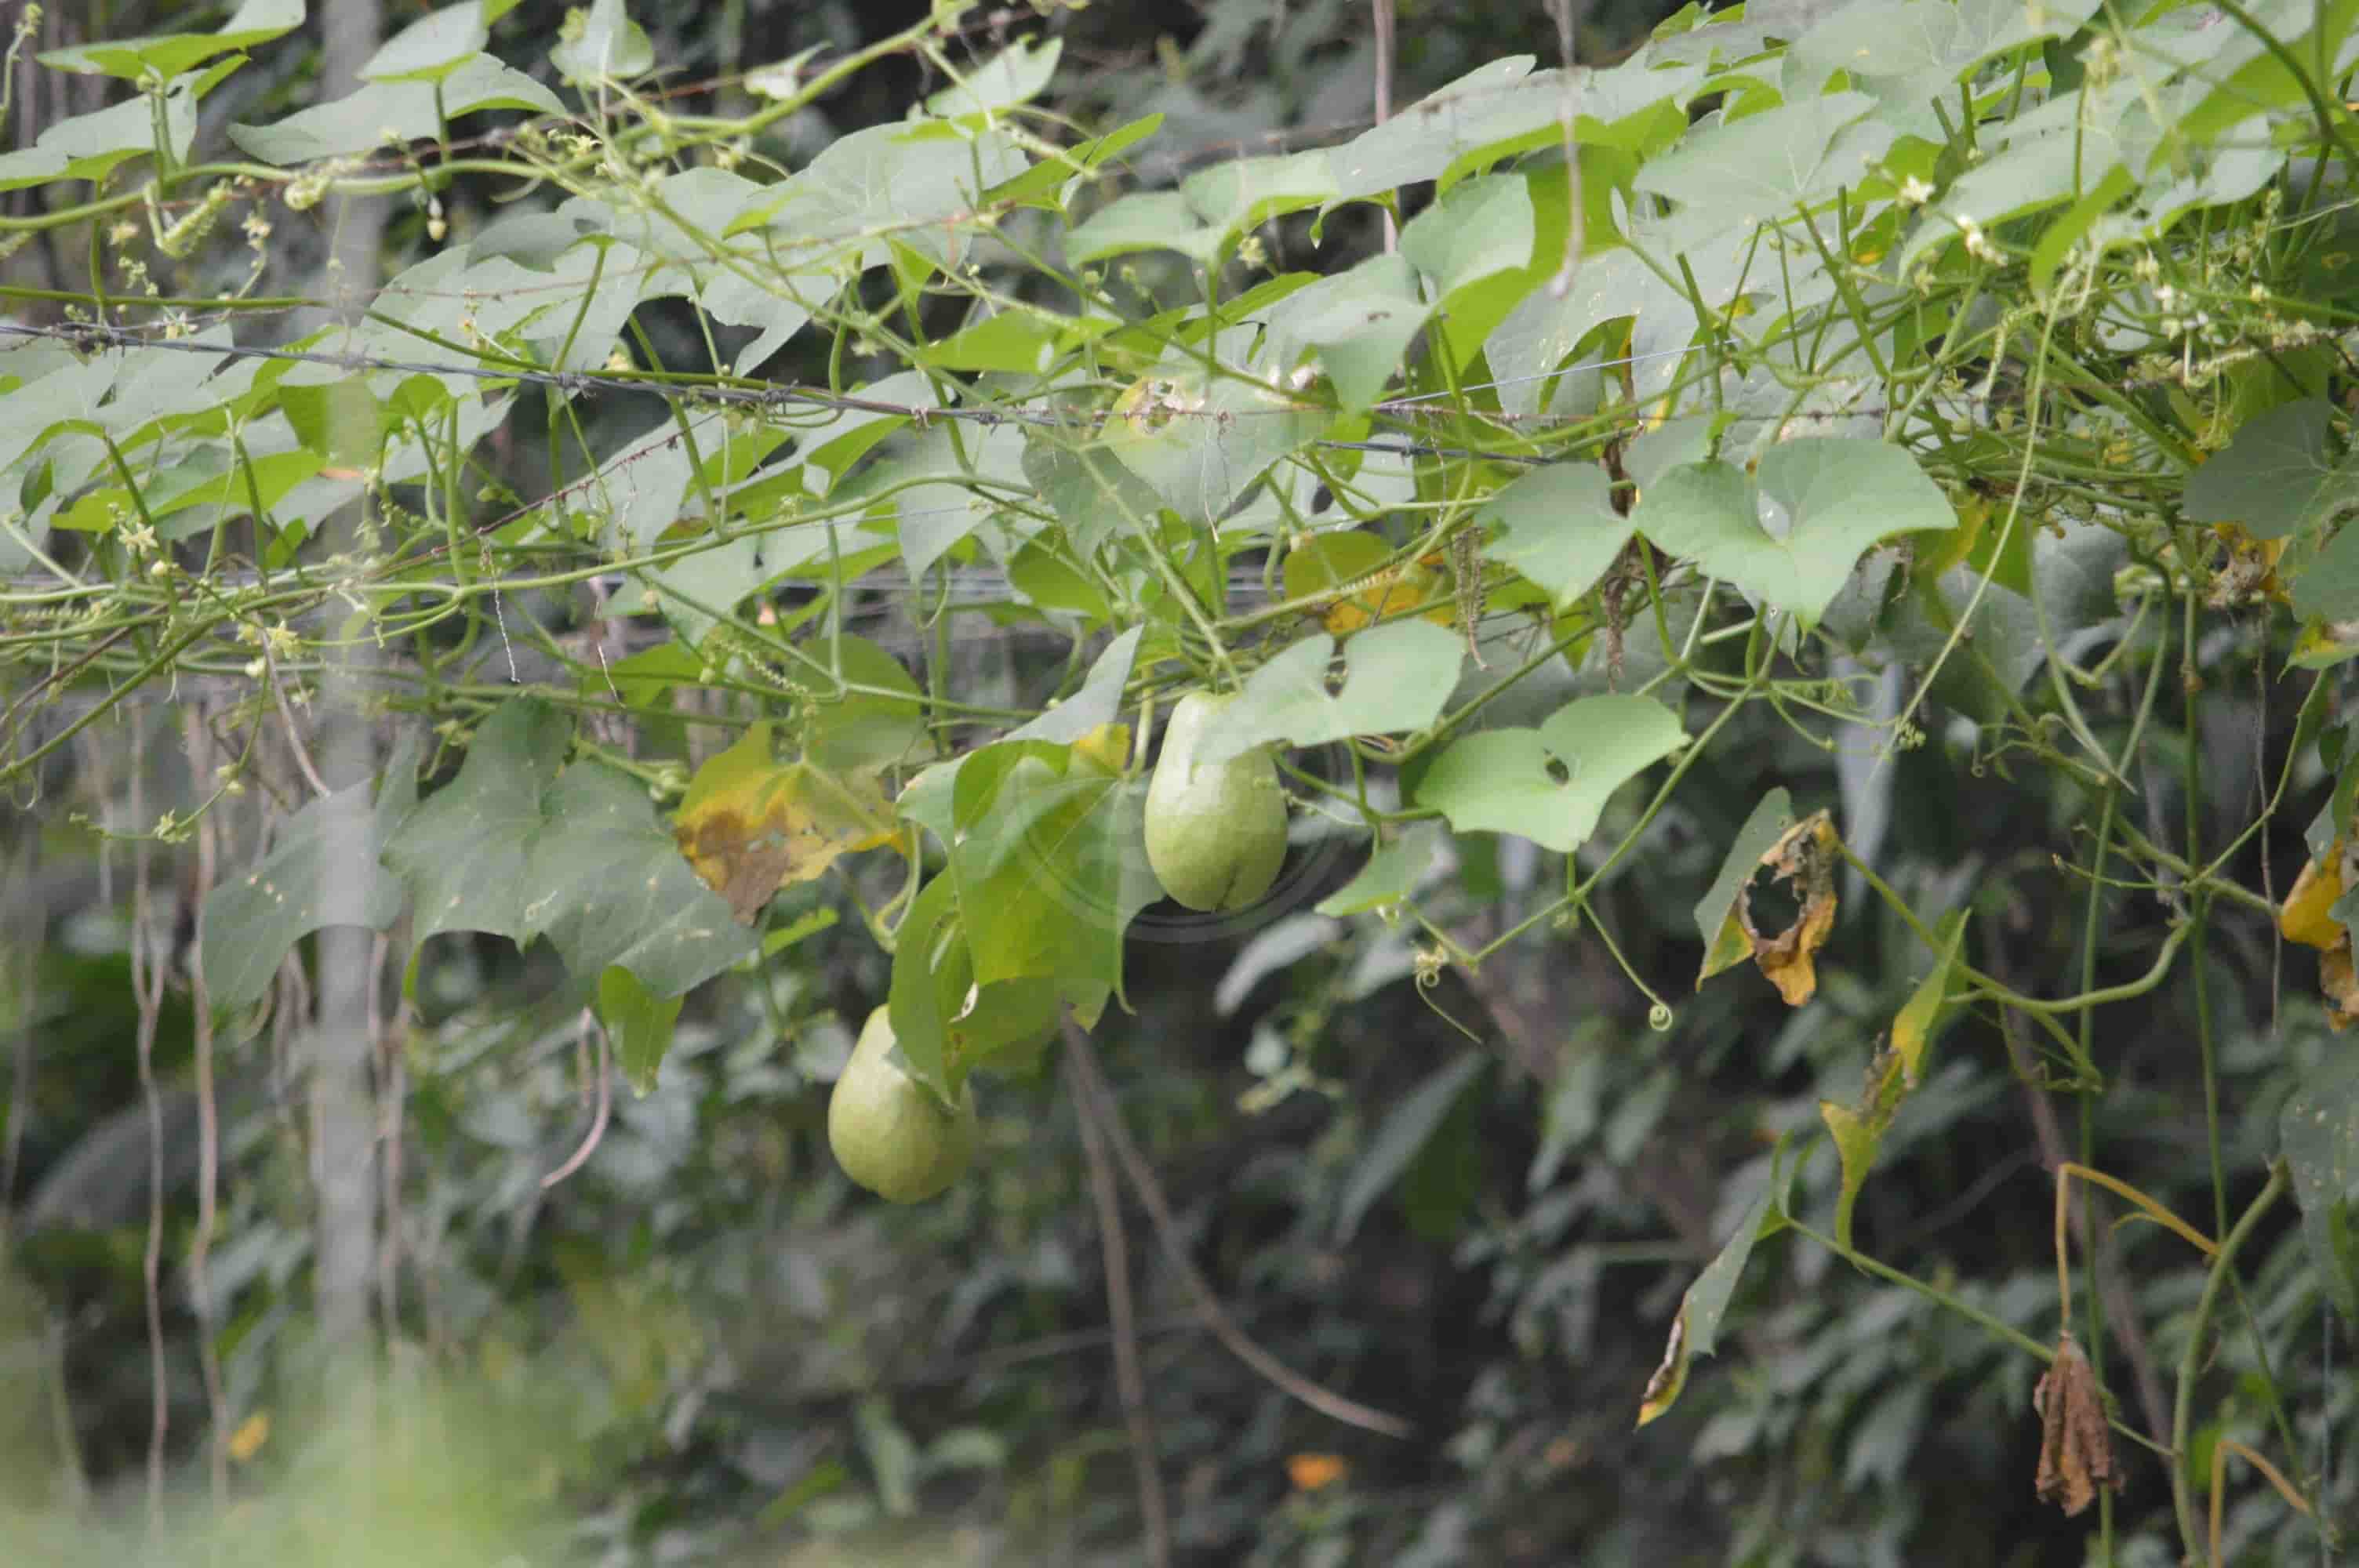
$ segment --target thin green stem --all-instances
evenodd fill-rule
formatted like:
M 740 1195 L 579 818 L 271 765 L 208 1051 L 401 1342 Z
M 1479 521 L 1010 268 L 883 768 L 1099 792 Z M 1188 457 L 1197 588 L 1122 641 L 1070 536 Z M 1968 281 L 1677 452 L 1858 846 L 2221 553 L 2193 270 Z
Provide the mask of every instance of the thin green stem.
M 2174 1511 L 2188 1560 L 2201 1561 L 2205 1539 L 2199 1531 L 2189 1465 L 2195 1387 L 2205 1362 L 2209 1325 L 2221 1291 L 2229 1278 L 2240 1249 L 2289 1184 L 2288 1168 L 2282 1159 L 2272 1165 L 2267 1184 L 2223 1240 L 2213 1257 L 2189 1329 L 2180 1362 L 2173 1420 L 2170 1469 Z

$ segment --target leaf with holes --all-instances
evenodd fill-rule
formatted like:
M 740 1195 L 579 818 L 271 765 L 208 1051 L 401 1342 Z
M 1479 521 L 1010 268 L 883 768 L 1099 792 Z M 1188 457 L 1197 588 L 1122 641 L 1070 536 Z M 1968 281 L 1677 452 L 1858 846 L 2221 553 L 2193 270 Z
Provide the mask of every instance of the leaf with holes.
M 1614 791 L 1686 744 L 1688 738 L 1677 714 L 1649 697 L 1614 695 L 1580 699 L 1560 709 L 1536 729 L 1506 728 L 1473 734 L 1454 741 L 1430 767 L 1415 788 L 1417 804 L 1442 811 L 1455 829 L 1517 834 L 1559 852 L 1570 852 L 1589 838 Z
M 1772 870 L 1775 881 L 1788 882 L 1801 904 L 1791 925 L 1774 935 L 1766 935 L 1754 924 L 1750 905 L 1753 885 L 1749 881 L 1739 889 L 1735 913 L 1758 968 L 1771 980 L 1789 1006 L 1799 1006 L 1811 998 L 1816 989 L 1814 957 L 1831 935 L 1837 905 L 1832 872 L 1840 859 L 1840 846 L 1829 812 L 1822 810 L 1789 827 L 1763 857 L 1760 864 Z
M 1767 792 L 1739 830 L 1721 865 L 1710 890 L 1695 907 L 1695 921 L 1705 946 L 1705 956 L 1695 983 L 1700 990 L 1704 980 L 1750 956 L 1751 949 L 1736 913 L 1738 898 L 1792 821 L 1790 795 L 1782 785 Z

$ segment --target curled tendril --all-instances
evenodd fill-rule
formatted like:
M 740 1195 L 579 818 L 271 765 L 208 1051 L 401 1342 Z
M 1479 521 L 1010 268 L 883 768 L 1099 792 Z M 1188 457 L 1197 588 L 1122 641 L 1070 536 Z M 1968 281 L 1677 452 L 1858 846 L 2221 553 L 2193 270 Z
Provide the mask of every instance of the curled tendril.
M 1672 1027 L 1675 1018 L 1673 1011 L 1669 1005 L 1658 1000 L 1650 1007 L 1647 1020 L 1650 1029 L 1658 1033 L 1667 1032 Z
M 1413 954 L 1413 970 L 1415 984 L 1420 991 L 1429 991 L 1438 985 L 1448 962 L 1447 955 L 1440 947 L 1418 948 Z

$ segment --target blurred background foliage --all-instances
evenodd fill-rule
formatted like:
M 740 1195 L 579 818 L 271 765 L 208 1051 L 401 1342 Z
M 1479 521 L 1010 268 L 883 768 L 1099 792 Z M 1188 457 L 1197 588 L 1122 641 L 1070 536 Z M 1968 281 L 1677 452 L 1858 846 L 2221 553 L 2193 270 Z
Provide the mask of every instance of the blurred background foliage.
M 1821 807 L 1922 913 L 1970 907 L 1997 973 L 2075 966 L 2084 887 L 2059 870 L 2093 804 L 2056 773 L 2017 779 L 1937 707 L 1930 743 L 1886 764 L 1815 750 L 1756 707 L 1658 820 L 1599 903 L 1631 964 L 1678 1007 L 1669 1032 L 1582 933 L 1547 930 L 1424 990 L 1399 931 L 1310 911 L 1353 871 L 1301 822 L 1288 898 L 1221 942 L 1135 939 L 1129 1000 L 1099 1033 L 1125 1120 L 1154 1159 L 1194 1257 L 1239 1322 L 1286 1364 L 1416 1423 L 1407 1442 L 1343 1428 L 1284 1396 L 1215 1345 L 1144 1224 L 1129 1230 L 1150 1399 L 1183 1558 L 1254 1564 L 2066 1564 L 2091 1533 L 2033 1499 L 2035 1366 L 1979 1329 L 1789 1238 L 1766 1243 L 1742 1284 L 1728 1340 L 1665 1421 L 1632 1429 L 1680 1293 L 1759 1189 L 1778 1134 L 1815 1127 L 1821 1098 L 1848 1102 L 1924 966 L 1917 943 L 1848 887 L 1815 1000 L 1791 1011 L 1749 970 L 1697 993 L 1693 907 L 1752 806 L 1773 785 Z M 593 1158 L 544 1191 L 592 1119 L 580 991 L 552 962 L 491 939 L 436 938 L 420 960 L 417 1017 L 386 1045 L 398 1216 L 377 1291 L 384 1357 L 364 1446 L 353 1396 L 325 1411 L 307 1397 L 310 1191 L 294 1044 L 224 1040 L 216 1295 L 234 1511 L 164 1532 L 185 1560 L 841 1564 L 1135 1563 L 1139 1533 L 1079 1129 L 1054 1076 L 993 1086 L 977 1172 L 937 1204 L 891 1210 L 849 1186 L 824 1152 L 825 1094 L 886 968 L 836 883 L 784 913 L 840 914 L 748 979 L 728 976 L 692 998 L 656 1092 L 619 1096 Z M 155 1410 L 143 1293 L 149 1130 L 136 1071 L 126 852 L 102 853 L 84 822 L 125 820 L 137 726 L 168 755 L 167 708 L 99 731 L 97 759 L 34 806 L 6 810 L 5 1253 L 0 1256 L 0 1555 L 22 1563 L 127 1562 L 149 1538 L 137 1502 Z M 1367 6 L 1337 0 L 1158 0 L 1057 13 L 1067 52 L 1056 106 L 1083 127 L 1168 115 L 1140 179 L 1167 181 L 1198 162 L 1325 141 L 1367 123 L 1375 67 Z M 2052 1326 L 2051 1191 L 2036 1102 L 1991 1021 L 1952 1028 L 1889 1135 L 1857 1220 L 1863 1248 L 2038 1338 Z M 2221 906 L 2208 959 L 2230 1170 L 2261 1169 L 2285 1096 L 2332 1053 L 2303 954 L 2287 962 L 2266 919 Z M 2107 1163 L 2196 1217 L 2211 1206 L 2190 977 L 2104 1013 L 2097 1046 L 2114 1085 L 2091 1111 Z M 2204 732 L 2175 733 L 2162 704 L 2148 755 L 2194 753 L 2211 842 L 2242 829 L 2286 759 L 2295 708 L 2261 622 L 2201 646 Z M 201 1494 L 206 1411 L 182 1257 L 194 1214 L 196 1109 L 185 990 L 172 988 L 157 1029 L 166 1207 L 163 1400 L 175 1493 Z M 922 4 L 694 0 L 638 16 L 682 83 L 881 37 L 922 16 Z M 2277 1339 L 2314 1348 L 2275 1370 L 2307 1458 L 2359 1405 L 2348 1348 L 2327 1342 L 2289 1210 L 2254 1249 L 2250 1307 Z M 1529 0 L 1402 0 L 1397 103 L 1506 53 L 1557 54 L 1554 23 Z M 2125 1400 L 2154 1399 L 2201 1281 L 2199 1260 L 2156 1226 L 2107 1235 L 2106 1261 L 2146 1331 L 2148 1376 L 2113 1379 Z M 1428 909 L 1480 938 L 1541 902 L 1538 856 L 1468 838 L 1436 857 Z M 770 152 L 795 162 L 935 86 L 898 59 L 769 132 Z M 268 119 L 318 92 L 316 52 L 268 50 L 204 106 L 223 119 Z M 2248 1335 L 2214 1351 L 2200 1444 L 2269 1432 Z M 2107 900 L 2094 958 L 2100 985 L 2144 973 L 2169 915 L 2151 892 Z M 2120 1507 L 2125 1564 L 2173 1562 L 2162 1469 L 2141 1454 Z M 44 43 L 196 26 L 196 6 L 55 6 Z M 2238 1561 L 2289 1561 L 2283 1504 L 2250 1487 L 2227 1519 Z M 1661 17 L 1657 0 L 1588 6 L 1578 49 L 1602 60 Z M 11 134 L 86 108 L 90 81 L 29 75 Z M 2085 700 L 2104 739 L 2125 727 L 2147 670 L 2134 655 Z M 2244 857 L 2246 885 L 2288 887 L 2303 849 L 2285 832 Z M 321 231 L 295 228 L 273 265 L 299 278 L 326 259 Z M 2140 781 L 2151 821 L 2180 820 L 2176 764 Z M 44 239 L 9 265 L 35 284 L 79 265 Z M 526 0 L 499 36 L 555 36 L 562 6 Z M 1823 1214 L 1838 1177 L 1823 1156 L 1799 1174 L 1799 1208 Z M 460 183 L 453 228 L 488 220 L 495 192 Z M 1191 287 L 1169 257 L 1136 263 L 1147 292 Z M 389 264 L 424 243 L 417 211 L 387 228 Z M 658 304 L 641 315 L 666 347 L 693 331 Z M 2316 769 L 2297 778 L 2293 821 L 2323 795 Z M 2343 1461 L 2330 1494 L 2347 1517 L 2359 1465 Z M 603 416 L 643 426 L 658 410 L 618 397 Z

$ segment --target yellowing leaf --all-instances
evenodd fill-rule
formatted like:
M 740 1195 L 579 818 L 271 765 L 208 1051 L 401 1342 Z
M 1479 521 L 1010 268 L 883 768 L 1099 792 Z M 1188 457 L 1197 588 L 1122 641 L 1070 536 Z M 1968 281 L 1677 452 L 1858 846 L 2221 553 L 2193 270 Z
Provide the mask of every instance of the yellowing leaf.
M 1953 503 L 1958 524 L 1950 531 L 1919 534 L 1916 571 L 1927 580 L 1936 580 L 1966 559 L 1982 536 L 1994 511 L 1990 499 L 1972 492 Z
M 1447 626 L 1455 624 L 1456 604 L 1448 592 L 1448 579 L 1419 562 L 1379 572 L 1323 609 L 1320 622 L 1329 633 L 1340 636 L 1384 620 L 1409 614 L 1439 599 L 1440 602 L 1423 611 L 1424 619 Z
M 2322 861 L 2315 859 L 2306 863 L 2279 911 L 2278 927 L 2285 939 L 2327 951 L 2346 939 L 2344 928 L 2332 918 L 2331 911 L 2344 891 L 2343 871 L 2345 846 L 2339 838 L 2328 850 Z
M 2312 619 L 2301 628 L 2289 656 L 2289 663 L 2298 667 L 2315 669 L 2328 668 L 2359 654 L 2359 622 Z
M 231 1458 L 240 1463 L 250 1461 L 266 1443 L 271 1430 L 270 1416 L 266 1411 L 256 1411 L 245 1418 L 230 1435 L 226 1448 Z
M 707 762 L 695 775 L 675 817 L 675 839 L 700 878 L 726 899 L 739 922 L 750 924 L 783 884 L 816 879 L 840 856 L 887 843 L 895 832 L 891 806 L 873 775 L 859 770 L 839 778 L 805 761 L 779 762 L 772 755 L 771 725 L 756 723 L 736 744 Z
M 1914 1087 L 1921 1078 L 1924 1054 L 1931 1033 L 1942 1011 L 1949 980 L 1962 939 L 1964 911 L 1956 912 L 1944 919 L 1944 945 L 1932 968 L 1895 1018 L 1890 1050 L 1897 1061 L 1904 1090 Z
M 1289 1455 L 1286 1463 L 1290 1483 L 1297 1491 L 1315 1492 L 1343 1479 L 1348 1473 L 1348 1463 L 1339 1455 L 1322 1453 L 1302 1453 Z
M 1665 1355 L 1645 1389 L 1636 1425 L 1642 1427 L 1667 1411 L 1682 1392 L 1689 1370 L 1686 1311 L 1684 1303 L 1680 1314 L 1674 1321 L 1667 1341 Z
M 1834 1139 L 1842 1168 L 1842 1184 L 1834 1224 L 1836 1238 L 1845 1247 L 1852 1246 L 1852 1217 L 1857 1198 L 1872 1171 L 1880 1142 L 1898 1108 L 1921 1077 L 1924 1056 L 1943 1007 L 1949 978 L 1961 945 L 1966 911 L 1955 911 L 1942 922 L 1943 944 L 1933 967 L 1896 1017 L 1888 1048 L 1878 1050 L 1869 1064 L 1862 1097 L 1854 1107 L 1824 1100 L 1820 1103 L 1821 1117 Z
M 2215 524 L 2214 532 L 2228 545 L 2227 557 L 2214 576 L 2211 598 L 2215 604 L 2230 605 L 2254 595 L 2285 603 L 2290 596 L 2275 571 L 2288 543 L 2284 538 L 2257 539 L 2236 523 Z
M 1703 980 L 1751 956 L 1752 943 L 1733 903 L 1707 953 L 1701 969 L 1697 985 L 1700 990 Z
M 1821 1118 L 1832 1136 L 1841 1163 L 1842 1184 L 1835 1221 L 1835 1237 L 1846 1249 L 1852 1245 L 1852 1218 L 1854 1203 L 1872 1168 L 1883 1132 L 1889 1124 L 1890 1114 L 1870 1107 L 1864 1112 L 1830 1100 L 1820 1101 Z
M 1660 1416 L 1676 1401 L 1687 1379 L 1691 1360 L 1714 1352 L 1720 1327 L 1755 1242 L 1786 1224 L 1783 1216 L 1771 1207 L 1776 1175 L 1756 1198 L 1720 1252 L 1686 1291 L 1669 1335 L 1663 1359 L 1645 1388 L 1636 1425 L 1643 1426 Z
M 1104 773 L 1117 774 L 1121 773 L 1129 756 L 1131 746 L 1131 730 L 1127 724 L 1109 723 L 1097 726 L 1081 735 L 1072 744 L 1074 754 L 1097 765 Z
M 1823 809 L 1788 828 L 1761 860 L 1775 872 L 1773 880 L 1789 882 L 1802 906 L 1792 926 L 1774 936 L 1764 936 L 1752 921 L 1750 911 L 1751 884 L 1739 896 L 1735 910 L 1760 970 L 1775 984 L 1788 1006 L 1800 1006 L 1815 993 L 1814 956 L 1831 934 L 1837 905 L 1832 875 L 1841 847 L 1829 813 Z
M 1699 990 L 1708 979 L 1751 956 L 1751 943 L 1736 913 L 1737 899 L 1762 863 L 1764 854 L 1773 849 L 1791 822 L 1790 795 L 1783 786 L 1770 789 L 1756 806 L 1730 846 L 1710 891 L 1695 908 L 1695 925 L 1708 949 L 1695 982 Z

